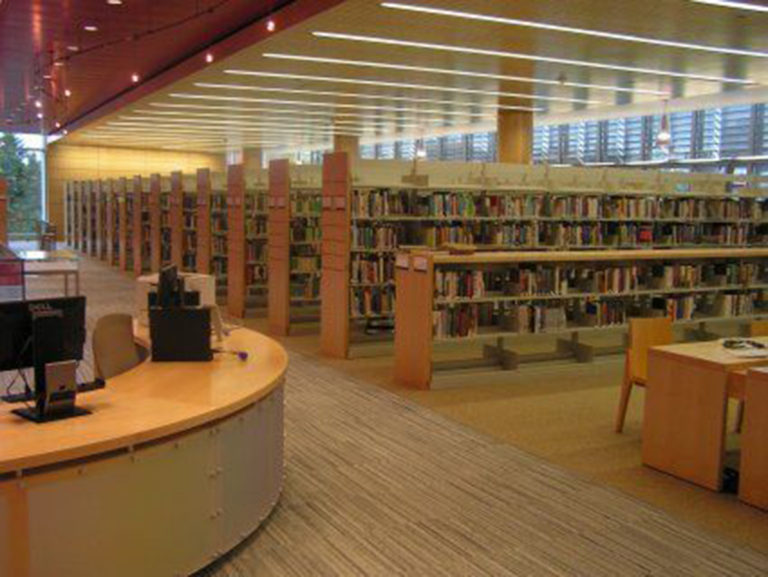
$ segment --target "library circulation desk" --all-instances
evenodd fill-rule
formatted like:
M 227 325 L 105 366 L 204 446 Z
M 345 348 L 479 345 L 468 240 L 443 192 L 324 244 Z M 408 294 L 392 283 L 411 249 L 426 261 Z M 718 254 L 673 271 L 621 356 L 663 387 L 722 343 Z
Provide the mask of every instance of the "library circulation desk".
M 77 404 L 93 411 L 91 415 L 40 425 L 18 419 L 3 407 L 0 418 L 0 575 L 17 577 L 76 576 L 142 577 L 187 575 L 209 564 L 253 533 L 272 510 L 281 492 L 283 472 L 283 383 L 288 360 L 285 350 L 266 336 L 239 328 L 217 346 L 227 351 L 246 351 L 250 357 L 244 362 L 232 354 L 217 354 L 211 363 L 145 363 L 108 381 L 105 389 L 80 396 Z

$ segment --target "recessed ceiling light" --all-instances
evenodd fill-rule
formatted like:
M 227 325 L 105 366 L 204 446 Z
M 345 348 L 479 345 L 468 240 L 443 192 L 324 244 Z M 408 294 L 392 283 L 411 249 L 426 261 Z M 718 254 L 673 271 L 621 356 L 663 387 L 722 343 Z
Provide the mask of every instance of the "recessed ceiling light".
M 106 0 L 107 5 L 118 6 L 123 4 L 123 0 Z
M 39 100 L 35 100 L 34 104 L 37 109 L 42 108 L 42 102 Z
M 97 25 L 93 24 L 85 24 L 84 26 L 83 24 L 83 29 L 88 32 L 97 32 L 99 29 Z
M 556 25 L 542 22 L 517 19 L 445 9 L 429 6 L 423 6 L 390 2 L 382 2 L 382 6 L 386 8 L 443 16 L 500 24 L 510 25 L 600 38 L 659 46 L 734 55 L 767 58 L 768 53 L 757 51 L 719 47 L 665 40 L 602 31 Z
M 426 114 L 452 116 L 463 116 L 489 119 L 493 117 L 485 113 L 479 113 L 449 110 L 406 108 L 397 106 L 350 104 L 345 103 L 276 99 L 255 98 L 231 96 L 224 96 L 187 93 L 172 93 L 168 96 L 172 98 L 227 102 L 261 103 L 298 105 L 314 107 L 351 109 L 400 112 L 408 112 Z
M 205 54 L 205 62 L 209 64 L 214 62 L 214 57 L 213 53 L 209 52 Z
M 65 97 L 71 97 L 72 93 L 73 92 L 69 89 L 65 89 L 64 92 Z
M 395 46 L 416 48 L 439 51 L 532 61 L 617 71 L 677 78 L 686 78 L 698 80 L 746 85 L 754 85 L 753 81 L 734 78 L 676 72 L 672 71 L 601 63 L 511 52 L 422 42 L 409 41 L 390 38 L 316 31 L 312 33 L 316 37 Z
M 131 75 L 131 79 L 132 83 L 137 83 L 140 81 L 140 77 L 138 73 L 134 73 Z
M 727 8 L 744 10 L 768 13 L 768 6 L 766 6 L 750 3 L 727 0 L 692 0 L 693 2 Z
M 69 45 L 68 47 L 67 45 L 67 50 L 73 52 L 77 52 L 79 51 L 79 47 L 75 45 Z
M 598 101 L 563 97 L 545 96 L 497 91 L 477 90 L 442 86 L 406 83 L 365 79 L 319 76 L 240 70 L 225 70 L 226 74 L 246 76 L 264 77 L 321 82 L 359 85 L 368 86 L 378 86 L 391 88 L 443 92 L 450 92 L 461 94 L 510 98 L 592 104 L 602 104 Z
M 529 77 L 524 77 L 460 70 L 448 69 L 370 61 L 353 60 L 277 53 L 263 53 L 263 57 L 267 58 L 331 64 L 364 67 L 386 70 L 396 70 L 444 75 L 497 80 L 502 81 L 538 84 L 553 86 L 560 86 L 642 94 L 646 94 L 658 96 L 669 96 L 669 92 L 648 89 L 628 88 L 613 86 Z
M 266 24 L 266 29 L 270 32 L 274 32 L 276 28 L 276 24 L 274 20 L 273 19 L 269 19 Z
M 43 119 L 43 114 L 42 112 L 38 112 L 37 115 L 36 115 L 38 119 Z
M 450 106 L 462 106 L 474 108 L 482 108 L 538 112 L 543 109 L 527 107 L 492 104 L 486 103 L 464 102 L 400 96 L 371 94 L 354 92 L 324 91 L 305 89 L 294 89 L 231 84 L 207 83 L 195 83 L 196 87 L 240 91 L 248 91 L 271 92 L 325 96 L 374 100 L 387 100 L 414 103 L 436 104 Z

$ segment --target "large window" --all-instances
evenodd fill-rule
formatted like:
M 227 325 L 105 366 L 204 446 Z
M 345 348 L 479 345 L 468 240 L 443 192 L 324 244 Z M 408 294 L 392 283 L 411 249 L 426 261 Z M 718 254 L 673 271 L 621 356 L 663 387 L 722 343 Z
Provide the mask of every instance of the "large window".
M 42 138 L 25 135 L 16 135 L 8 133 L 0 133 L 0 176 L 6 180 L 8 185 L 8 226 L 9 234 L 18 237 L 28 236 L 35 233 L 37 224 L 43 217 L 44 154 L 42 148 Z

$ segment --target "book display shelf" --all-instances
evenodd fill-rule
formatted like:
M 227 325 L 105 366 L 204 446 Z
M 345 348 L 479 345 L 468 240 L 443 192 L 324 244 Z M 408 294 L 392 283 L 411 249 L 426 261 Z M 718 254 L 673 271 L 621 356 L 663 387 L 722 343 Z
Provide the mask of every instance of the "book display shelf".
M 120 183 L 119 179 L 106 179 L 109 202 L 107 211 L 108 227 L 111 231 L 109 235 L 110 240 L 108 261 L 111 266 L 119 267 L 120 263 L 120 241 L 122 232 L 121 227 L 123 223 L 120 217 L 121 207 L 122 201 L 120 192 Z
M 150 239 L 151 235 L 150 226 L 149 197 L 149 180 L 137 175 L 130 181 L 132 204 L 131 220 L 132 224 L 132 268 L 134 276 L 138 277 L 150 270 L 150 260 L 151 254 Z
M 693 326 L 723 320 L 753 319 L 768 312 L 768 248 L 742 249 L 696 249 L 541 252 L 502 252 L 455 255 L 445 252 L 416 251 L 398 254 L 396 263 L 397 301 L 396 309 L 395 362 L 396 379 L 401 385 L 428 389 L 441 371 L 484 366 L 512 370 L 524 362 L 572 358 L 585 363 L 601 352 L 577 338 L 586 331 L 625 328 L 629 317 L 669 316 L 677 323 Z M 529 358 L 506 345 L 505 338 L 522 335 L 556 335 L 556 352 L 531 354 Z M 442 344 L 465 344 L 483 342 L 482 359 L 455 360 L 442 364 L 433 362 L 434 348 Z
M 319 317 L 322 238 L 321 218 L 322 214 L 322 170 L 319 166 L 291 165 L 288 160 L 275 160 L 270 162 L 269 172 L 268 223 L 269 237 L 268 250 L 268 324 L 270 332 L 275 335 L 288 335 L 294 322 L 316 322 Z
M 217 292 L 225 297 L 227 290 L 228 255 L 227 190 L 227 175 L 223 173 L 214 173 L 207 169 L 200 169 L 197 173 L 197 236 L 196 271 L 202 274 L 211 274 L 217 279 Z
M 74 246 L 74 213 L 73 182 L 68 181 L 64 185 L 64 241 L 65 245 L 70 247 Z M 0 207 L 0 211 L 5 210 L 5 181 L 0 180 L 0 192 L 3 200 L 0 200 L 0 203 L 3 203 L 3 207 Z M 0 242 L 6 242 L 1 239 Z
M 170 200 L 171 210 L 170 217 L 172 244 L 172 263 L 178 266 L 184 272 L 196 272 L 198 243 L 197 229 L 198 225 L 197 216 L 197 176 L 174 171 L 171 175 L 171 189 Z
M 265 303 L 265 293 L 267 288 L 266 267 L 266 204 L 265 200 L 268 184 L 268 174 L 267 170 L 245 171 L 242 165 L 233 165 L 228 168 L 227 179 L 226 214 L 227 286 L 227 309 L 232 316 L 243 318 L 248 310 Z
M 328 247 L 338 258 L 325 261 L 323 273 L 329 287 L 323 298 L 323 350 L 326 355 L 341 358 L 349 356 L 350 323 L 368 331 L 391 324 L 395 306 L 394 259 L 397 249 L 408 246 L 435 248 L 466 244 L 479 251 L 517 250 L 562 251 L 726 247 L 739 247 L 766 243 L 768 230 L 765 191 L 755 179 L 710 175 L 677 174 L 638 170 L 559 168 L 544 166 L 439 162 L 350 161 L 344 153 L 333 153 L 325 157 L 324 208 L 329 229 L 324 230 L 325 238 L 335 235 Z
M 152 241 L 151 271 L 157 272 L 164 266 L 171 264 L 172 254 L 172 246 L 170 198 L 171 187 L 169 178 L 156 174 L 151 176 L 150 187 L 150 218 Z
M 127 178 L 120 178 L 115 180 L 118 214 L 118 266 L 120 270 L 127 271 L 133 269 L 133 221 L 134 199 L 132 187 L 129 187 Z
M 170 252 L 169 260 L 163 259 L 165 263 L 177 266 L 179 270 L 183 270 L 184 246 L 184 182 L 181 172 L 173 172 L 168 180 L 169 186 L 167 193 L 161 193 L 161 204 L 164 208 L 162 215 L 165 229 L 162 242 L 169 242 Z
M 101 180 L 92 181 L 91 186 L 96 190 L 96 196 L 95 209 L 97 212 L 96 217 L 97 257 L 101 260 L 106 260 L 107 250 L 106 228 L 107 214 L 106 205 L 107 203 L 105 191 L 105 186 Z
M 99 192 L 97 184 L 93 181 L 87 181 L 85 185 L 86 205 L 85 203 L 86 217 L 86 254 L 90 256 L 97 256 L 98 252 L 99 234 L 99 213 L 98 209 L 99 207 L 98 198 Z
M 81 181 L 72 181 L 70 184 L 72 206 L 70 212 L 72 221 L 71 226 L 71 247 L 78 251 L 81 249 L 81 227 L 81 212 L 80 208 L 81 196 L 81 191 L 82 185 Z
M 0 178 L 0 244 L 8 244 L 8 207 L 7 184 L 6 180 Z M 67 221 L 68 223 L 71 216 L 71 210 L 69 202 L 67 204 Z M 72 239 L 69 235 L 70 229 L 66 228 L 68 242 Z M 68 195 L 69 200 L 70 187 L 67 187 Z

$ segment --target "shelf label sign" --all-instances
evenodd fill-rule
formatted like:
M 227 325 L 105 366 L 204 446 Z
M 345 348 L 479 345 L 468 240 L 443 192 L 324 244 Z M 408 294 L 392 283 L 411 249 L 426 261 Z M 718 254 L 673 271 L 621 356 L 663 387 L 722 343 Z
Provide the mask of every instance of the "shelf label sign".
M 426 257 L 418 256 L 413 258 L 414 268 L 415 271 L 424 272 L 428 271 L 428 261 Z
M 396 267 L 402 269 L 407 270 L 409 266 L 409 259 L 407 254 L 398 254 L 396 257 Z
M 335 209 L 338 210 L 342 210 L 346 208 L 346 197 L 335 197 L 334 200 Z

